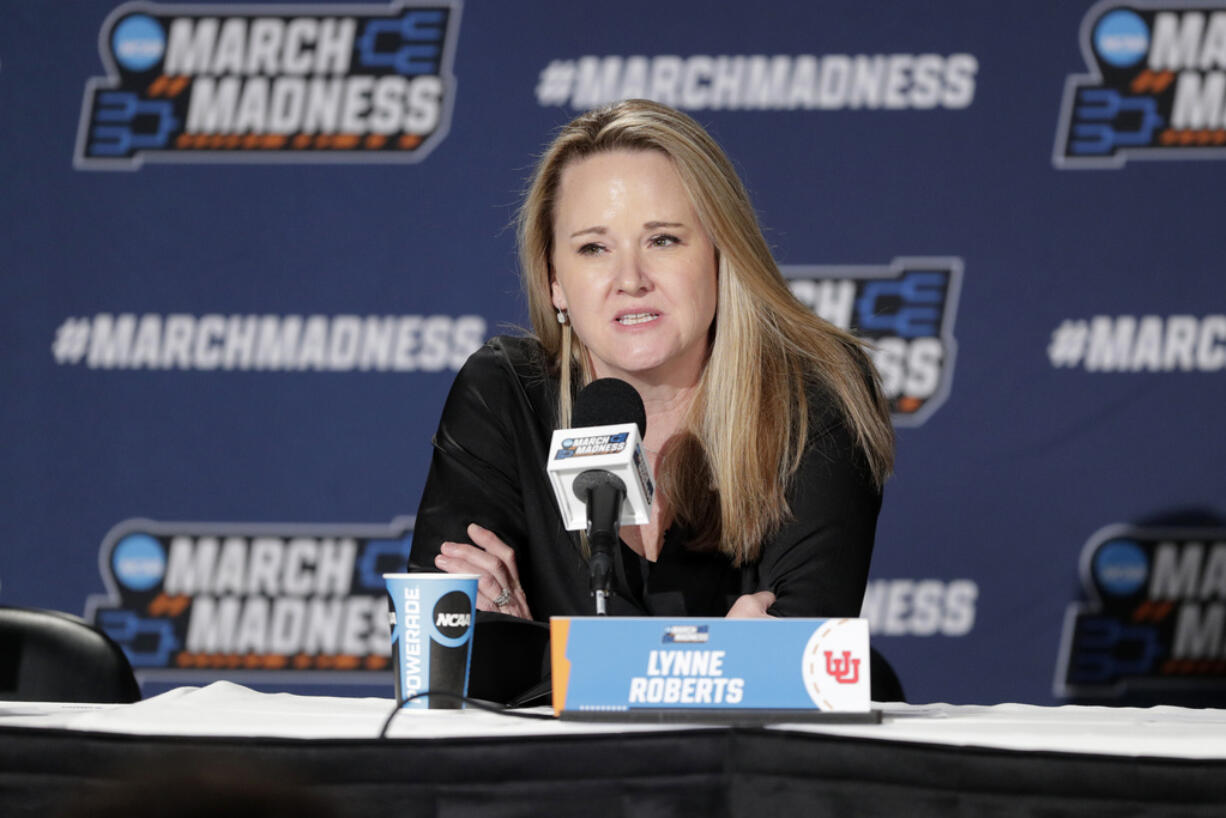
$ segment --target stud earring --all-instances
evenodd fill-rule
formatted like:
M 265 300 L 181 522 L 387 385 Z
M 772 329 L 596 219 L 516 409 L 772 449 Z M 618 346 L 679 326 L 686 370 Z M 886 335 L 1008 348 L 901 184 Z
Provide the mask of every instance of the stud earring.
M 559 324 L 565 325 L 568 321 L 568 317 L 566 311 L 558 308 L 557 313 L 557 320 Z

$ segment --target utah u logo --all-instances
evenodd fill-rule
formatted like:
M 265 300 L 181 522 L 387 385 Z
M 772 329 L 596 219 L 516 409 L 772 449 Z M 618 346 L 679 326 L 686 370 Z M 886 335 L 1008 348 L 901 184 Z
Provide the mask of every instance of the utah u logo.
M 843 650 L 841 658 L 835 659 L 832 651 L 824 651 L 826 662 L 826 672 L 841 684 L 856 684 L 859 680 L 860 659 L 852 659 L 849 650 Z

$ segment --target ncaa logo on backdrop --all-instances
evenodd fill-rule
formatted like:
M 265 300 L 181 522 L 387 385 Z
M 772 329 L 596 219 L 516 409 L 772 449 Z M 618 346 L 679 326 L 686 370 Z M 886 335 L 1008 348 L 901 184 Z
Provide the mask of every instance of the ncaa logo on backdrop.
M 114 10 L 100 27 L 99 47 L 108 76 L 91 78 L 86 85 L 73 164 L 82 169 L 136 169 L 146 162 L 415 162 L 424 158 L 447 134 L 454 98 L 453 62 L 460 15 L 460 0 L 420 3 L 402 1 L 379 5 L 178 5 L 127 3 Z
M 780 268 L 795 296 L 823 319 L 872 343 L 869 352 L 882 380 L 882 385 L 896 426 L 917 426 L 925 422 L 945 401 L 951 388 L 956 350 L 953 332 L 963 270 L 962 259 L 953 257 L 906 257 L 894 259 L 888 266 L 784 266 Z
M 1112 1 L 1095 5 L 1083 19 L 1080 36 L 1082 52 L 1090 74 L 1067 77 L 1053 158 L 1056 168 L 1120 168 L 1130 159 L 1226 159 L 1226 4 L 1151 3 L 1123 5 Z
M 106 537 L 99 551 L 100 571 L 108 593 L 89 597 L 85 616 L 121 645 L 141 679 L 178 678 L 220 674 L 265 680 L 289 671 L 299 680 L 306 674 L 324 682 L 338 673 L 376 673 L 389 667 L 390 643 L 384 573 L 403 571 L 410 551 L 413 519 L 400 517 L 388 525 L 296 525 L 169 523 L 135 519 L 118 524 Z
M 1087 602 L 1072 604 L 1067 611 L 1054 689 L 1058 696 L 1124 697 L 1130 690 L 1173 691 L 1219 690 L 1226 681 L 1226 529 L 1163 529 L 1116 525 L 1095 532 L 1082 550 L 1080 571 Z

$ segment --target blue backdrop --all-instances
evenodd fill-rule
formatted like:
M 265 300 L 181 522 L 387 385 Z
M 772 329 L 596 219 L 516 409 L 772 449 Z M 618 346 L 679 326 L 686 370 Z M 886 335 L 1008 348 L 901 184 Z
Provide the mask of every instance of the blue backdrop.
M 652 96 L 688 110 L 718 138 L 743 174 L 778 260 L 807 304 L 875 341 L 898 427 L 898 471 L 887 487 L 865 612 L 913 701 L 1049 703 L 1071 697 L 1219 695 L 1226 677 L 1226 541 L 1221 410 L 1226 394 L 1226 310 L 1220 192 L 1226 177 L 1226 13 L 1221 5 L 790 1 L 715 11 L 705 2 L 624 2 L 598 12 L 573 2 L 191 4 L 82 1 L 10 4 L 0 27 L 0 229 L 2 312 L 0 602 L 77 611 L 102 624 L 129 648 L 147 687 L 224 677 L 275 687 L 377 684 L 389 691 L 376 574 L 402 560 L 430 456 L 430 438 L 454 371 L 481 339 L 526 322 L 510 225 L 523 185 L 552 131 L 585 107 L 625 96 Z

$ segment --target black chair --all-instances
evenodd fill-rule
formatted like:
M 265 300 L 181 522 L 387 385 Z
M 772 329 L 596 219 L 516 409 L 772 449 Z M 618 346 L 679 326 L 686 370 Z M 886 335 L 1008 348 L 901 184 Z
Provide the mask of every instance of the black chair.
M 874 648 L 870 648 L 870 698 L 876 702 L 906 702 L 905 694 L 899 678 L 889 662 Z
M 60 612 L 31 608 L 0 606 L 0 700 L 119 703 L 140 701 L 140 691 L 129 662 L 119 645 L 79 617 Z

